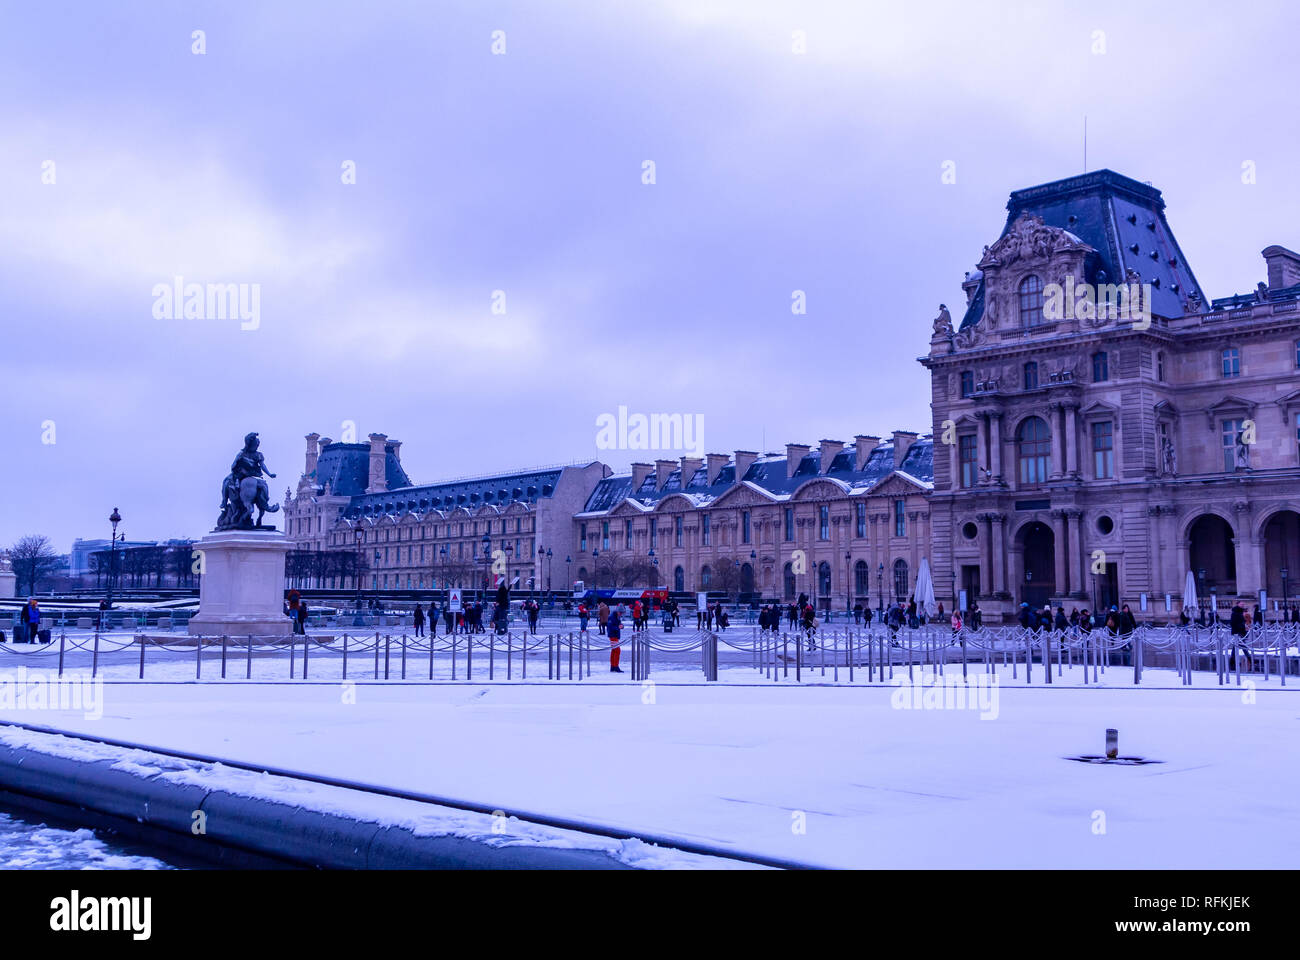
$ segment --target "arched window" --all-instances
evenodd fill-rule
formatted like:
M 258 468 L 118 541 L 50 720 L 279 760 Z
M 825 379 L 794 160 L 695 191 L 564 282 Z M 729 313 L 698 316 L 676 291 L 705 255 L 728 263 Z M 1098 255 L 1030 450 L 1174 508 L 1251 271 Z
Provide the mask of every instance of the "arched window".
M 896 600 L 903 602 L 907 600 L 909 591 L 908 565 L 905 560 L 900 558 L 893 563 L 894 591 Z
M 784 566 L 783 571 L 783 584 L 784 598 L 788 601 L 793 601 L 796 596 L 796 579 L 792 569 L 792 564 L 787 562 Z
M 860 597 L 869 597 L 870 593 L 869 565 L 864 560 L 859 560 L 854 566 L 855 594 Z
M 753 594 L 755 585 L 754 571 L 751 563 L 743 563 L 740 569 L 740 594 Z
M 1034 274 L 1024 278 L 1019 285 L 1020 318 L 1022 326 L 1030 327 L 1042 324 L 1044 320 L 1043 310 L 1044 298 L 1044 290 L 1042 280 Z
M 586 583 L 588 576 L 588 572 L 586 566 L 579 567 L 578 575 L 578 579 Z
M 711 588 L 712 572 L 710 565 L 706 565 L 701 568 L 700 575 L 700 590 L 707 591 Z
M 831 569 L 828 562 L 823 561 L 819 564 L 818 571 L 818 576 L 819 596 L 825 597 L 829 597 L 831 593 Z
M 675 567 L 674 574 L 674 591 L 679 592 L 684 592 L 684 569 L 680 565 Z
M 1019 463 L 1019 482 L 1022 487 L 1036 486 L 1046 481 L 1048 474 L 1048 462 L 1051 451 L 1051 441 L 1048 427 L 1045 421 L 1037 417 L 1029 417 L 1020 424 L 1016 435 Z

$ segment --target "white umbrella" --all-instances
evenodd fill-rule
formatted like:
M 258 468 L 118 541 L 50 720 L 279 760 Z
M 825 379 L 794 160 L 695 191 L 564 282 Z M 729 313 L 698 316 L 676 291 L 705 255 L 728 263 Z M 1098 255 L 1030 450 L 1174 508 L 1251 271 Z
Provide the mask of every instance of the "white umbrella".
M 925 610 L 927 617 L 933 617 L 937 612 L 935 592 L 928 559 L 923 557 L 920 562 L 914 592 L 914 596 L 918 605 Z
M 1189 569 L 1186 574 L 1183 598 L 1183 610 L 1186 611 L 1189 617 L 1194 616 L 1198 606 L 1198 601 L 1195 578 L 1193 572 Z

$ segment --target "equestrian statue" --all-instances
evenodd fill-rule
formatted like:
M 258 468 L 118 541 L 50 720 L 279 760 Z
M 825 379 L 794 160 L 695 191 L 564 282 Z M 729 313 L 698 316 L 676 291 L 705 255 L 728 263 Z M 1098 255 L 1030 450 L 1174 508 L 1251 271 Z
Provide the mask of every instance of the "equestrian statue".
M 269 488 L 263 477 L 275 478 L 275 474 L 266 469 L 264 456 L 257 450 L 260 442 L 257 432 L 252 432 L 245 437 L 244 447 L 234 460 L 230 473 L 222 484 L 222 499 L 216 531 L 263 529 L 274 530 L 273 526 L 263 527 L 264 513 L 279 511 L 279 504 L 269 503 Z M 253 516 L 254 507 L 257 511 L 256 521 Z

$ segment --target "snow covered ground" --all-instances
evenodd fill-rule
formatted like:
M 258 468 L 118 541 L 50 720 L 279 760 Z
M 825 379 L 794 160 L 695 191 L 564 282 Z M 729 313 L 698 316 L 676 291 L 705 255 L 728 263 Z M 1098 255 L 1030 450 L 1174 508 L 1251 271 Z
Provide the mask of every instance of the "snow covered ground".
M 1080 867 L 1163 868 L 1294 867 L 1300 860 L 1300 809 L 1296 805 L 1300 689 L 1269 686 L 1219 689 L 1203 674 L 1193 689 L 1179 689 L 1172 674 L 1134 690 L 1130 670 L 1113 667 L 1109 684 L 1089 688 L 1005 682 L 962 708 L 923 688 L 674 683 L 666 669 L 651 686 L 599 676 L 583 683 L 358 683 L 105 683 L 102 719 L 90 719 L 84 710 L 0 710 L 2 718 L 391 786 L 486 804 L 581 819 L 819 865 L 846 867 Z M 1106 727 L 1120 730 L 1120 753 L 1163 761 L 1145 766 L 1092 765 L 1065 759 L 1072 755 L 1101 753 Z
M 152 857 L 135 855 L 102 840 L 89 829 L 64 829 L 47 826 L 37 818 L 29 822 L 0 812 L 0 870 L 23 869 L 134 869 L 139 870 L 170 869 L 169 865 Z

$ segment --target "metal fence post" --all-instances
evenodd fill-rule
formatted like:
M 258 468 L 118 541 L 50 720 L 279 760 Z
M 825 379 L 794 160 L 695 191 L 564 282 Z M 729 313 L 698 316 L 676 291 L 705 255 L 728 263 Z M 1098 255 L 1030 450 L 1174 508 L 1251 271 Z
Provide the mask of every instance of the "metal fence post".
M 226 679 L 227 659 L 227 635 L 222 635 L 221 641 L 222 645 L 221 654 L 221 675 L 222 679 Z
M 251 679 L 252 644 L 252 634 L 247 635 L 246 658 L 246 679 Z
M 345 631 L 343 638 L 343 658 L 342 675 L 343 679 L 347 680 L 348 648 L 348 636 Z

